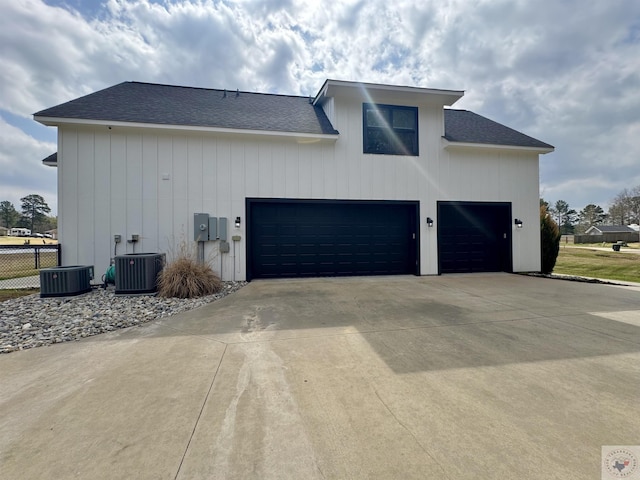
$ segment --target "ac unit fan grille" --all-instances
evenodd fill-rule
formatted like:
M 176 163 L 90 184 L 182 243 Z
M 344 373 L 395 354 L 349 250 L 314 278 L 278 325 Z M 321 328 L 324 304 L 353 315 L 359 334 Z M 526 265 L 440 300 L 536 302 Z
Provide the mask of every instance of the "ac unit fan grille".
M 157 291 L 157 278 L 165 263 L 165 254 L 142 253 L 138 254 L 128 254 L 115 257 L 115 294 L 138 294 L 153 293 Z
M 90 282 L 93 277 L 93 266 L 66 266 L 62 267 L 55 267 L 40 270 L 40 298 L 51 297 L 73 296 L 82 294 L 91 290 L 91 286 Z

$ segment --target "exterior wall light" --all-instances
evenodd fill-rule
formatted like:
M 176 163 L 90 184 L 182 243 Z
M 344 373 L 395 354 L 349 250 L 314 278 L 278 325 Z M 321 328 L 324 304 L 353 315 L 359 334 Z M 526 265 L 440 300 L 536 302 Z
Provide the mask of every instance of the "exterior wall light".
M 514 222 L 517 228 L 521 228 L 523 227 L 523 223 L 521 219 L 516 218 Z
M 432 218 L 431 217 L 427 217 L 426 221 L 428 226 L 429 227 L 433 227 L 434 222 Z
M 235 220 L 235 228 L 238 229 L 240 228 L 241 224 L 241 217 L 237 216 Z

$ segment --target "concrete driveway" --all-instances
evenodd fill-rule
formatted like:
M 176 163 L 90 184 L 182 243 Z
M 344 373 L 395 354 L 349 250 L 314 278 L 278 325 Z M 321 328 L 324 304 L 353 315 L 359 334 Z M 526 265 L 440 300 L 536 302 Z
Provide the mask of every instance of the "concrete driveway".
M 401 277 L 255 281 L 235 294 L 200 309 L 142 326 L 71 343 L 0 356 L 0 468 L 2 478 L 163 479 L 600 479 L 601 446 L 640 444 L 640 288 L 588 284 L 504 274 L 480 274 L 433 277 Z

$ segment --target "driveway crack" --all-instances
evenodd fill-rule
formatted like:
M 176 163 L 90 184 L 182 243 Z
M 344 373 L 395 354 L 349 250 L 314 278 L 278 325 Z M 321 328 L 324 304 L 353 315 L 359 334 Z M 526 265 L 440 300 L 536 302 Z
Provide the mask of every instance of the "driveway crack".
M 188 441 L 179 464 L 174 480 L 177 480 L 187 453 L 194 436 L 200 420 L 216 379 L 222 362 L 225 356 L 228 345 L 225 346 L 217 366 L 210 384 L 206 395 L 202 404 Z
M 442 466 L 437 460 L 429 451 L 419 440 L 415 435 L 408 427 L 408 426 L 399 419 L 389 406 L 382 398 L 377 390 L 378 389 L 374 389 L 375 394 L 384 407 L 400 426 L 413 438 L 416 443 L 420 448 L 440 469 L 444 478 L 451 480 Z

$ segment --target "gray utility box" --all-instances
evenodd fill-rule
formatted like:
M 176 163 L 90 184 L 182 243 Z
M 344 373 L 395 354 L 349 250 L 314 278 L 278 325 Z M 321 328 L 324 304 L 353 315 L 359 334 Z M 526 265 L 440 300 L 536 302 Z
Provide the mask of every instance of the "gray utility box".
M 156 253 L 138 253 L 134 254 L 127 254 L 115 257 L 115 294 L 137 294 L 152 293 L 157 291 L 157 277 L 164 267 L 165 261 L 165 255 Z
M 40 298 L 56 297 L 80 295 L 91 290 L 91 286 L 90 282 L 93 278 L 94 266 L 62 266 L 60 267 L 47 268 L 40 270 Z
M 200 241 L 204 242 L 210 240 L 210 234 L 209 230 L 210 220 L 209 215 L 205 213 L 194 213 L 194 241 Z M 215 241 L 215 235 L 213 239 Z

